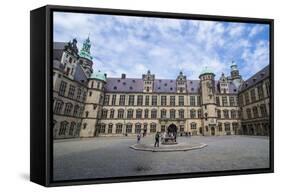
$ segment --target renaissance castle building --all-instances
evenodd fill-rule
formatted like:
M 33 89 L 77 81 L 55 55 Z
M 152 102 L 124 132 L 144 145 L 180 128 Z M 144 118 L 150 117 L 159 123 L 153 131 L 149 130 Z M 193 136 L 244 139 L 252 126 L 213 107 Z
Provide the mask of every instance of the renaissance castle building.
M 88 37 L 84 42 L 80 51 L 78 50 L 76 38 L 67 43 L 59 42 L 54 42 L 53 53 L 53 134 L 55 139 L 79 137 L 116 136 L 133 135 L 139 133 L 152 134 L 156 132 L 172 131 L 181 134 L 211 136 L 241 134 L 254 135 L 269 135 L 269 130 L 270 94 L 269 65 L 246 80 L 243 80 L 235 63 L 230 66 L 230 76 L 223 74 L 216 81 L 215 74 L 208 68 L 204 68 L 195 80 L 188 79 L 181 71 L 175 79 L 159 79 L 149 71 L 141 77 L 127 78 L 125 74 L 121 74 L 120 78 L 107 77 L 105 73 L 93 69 L 93 59 L 90 52 L 91 43 Z

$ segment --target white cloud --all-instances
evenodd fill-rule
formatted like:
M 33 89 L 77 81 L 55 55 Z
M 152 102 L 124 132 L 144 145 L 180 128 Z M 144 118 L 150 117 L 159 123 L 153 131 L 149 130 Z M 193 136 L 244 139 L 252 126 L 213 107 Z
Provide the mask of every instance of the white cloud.
M 92 48 L 92 52 L 94 59 L 94 70 L 100 69 L 105 72 L 110 76 L 119 77 L 122 73 L 126 73 L 128 77 L 141 78 L 141 74 L 146 72 L 149 68 L 156 76 L 156 78 L 175 78 L 181 69 L 189 79 L 197 79 L 204 65 L 209 66 L 215 71 L 218 77 L 222 72 L 228 73 L 231 62 L 234 59 L 237 63 L 243 67 L 243 73 L 247 73 L 245 66 L 252 66 L 249 60 L 256 59 L 263 64 L 258 63 L 256 69 L 263 65 L 268 58 L 268 48 L 265 44 L 269 41 L 266 39 L 259 43 L 256 42 L 260 39 L 249 38 L 247 34 L 252 34 L 252 37 L 256 37 L 260 32 L 265 31 L 248 24 L 205 21 L 197 21 L 138 17 L 116 16 L 111 16 L 70 13 L 60 14 L 55 14 L 54 21 L 54 37 L 55 41 L 68 41 L 75 37 L 78 39 L 78 46 L 81 47 L 81 43 L 89 34 L 93 44 Z

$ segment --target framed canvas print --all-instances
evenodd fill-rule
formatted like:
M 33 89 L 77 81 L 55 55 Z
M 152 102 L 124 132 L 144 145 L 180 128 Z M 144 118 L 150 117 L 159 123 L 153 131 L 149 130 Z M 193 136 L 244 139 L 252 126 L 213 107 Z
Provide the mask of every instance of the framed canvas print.
M 269 19 L 202 15 L 124 10 L 57 6 L 48 5 L 31 11 L 31 157 L 31 181 L 46 186 L 52 186 L 168 179 L 260 173 L 273 173 L 273 20 Z

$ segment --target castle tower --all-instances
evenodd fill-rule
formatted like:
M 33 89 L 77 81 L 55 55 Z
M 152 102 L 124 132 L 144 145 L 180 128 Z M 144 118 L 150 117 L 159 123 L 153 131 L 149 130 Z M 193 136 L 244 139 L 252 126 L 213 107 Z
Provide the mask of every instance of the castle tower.
M 149 69 L 147 73 L 148 74 L 143 74 L 142 78 L 144 82 L 143 92 L 145 92 L 149 93 L 153 92 L 154 82 L 155 76 L 153 73 L 152 75 Z
M 216 119 L 217 113 L 216 115 L 216 110 L 215 89 L 215 78 L 214 80 L 215 75 L 209 68 L 205 67 L 199 76 L 200 80 L 201 94 L 202 102 L 203 122 L 202 121 L 203 127 L 203 134 L 206 135 L 216 135 L 217 132 L 217 128 L 216 124 L 217 124 Z
M 104 87 L 106 83 L 106 74 L 103 73 L 99 71 L 98 72 L 94 72 L 91 76 L 88 83 L 88 90 L 85 107 L 82 124 L 80 135 L 82 137 L 92 137 L 97 135 L 98 133 L 98 120 L 99 120 L 101 116 L 101 112 L 103 104 L 104 98 Z
M 176 80 L 177 89 L 177 93 L 186 93 L 186 76 L 184 75 L 183 74 L 181 70 Z
M 239 71 L 237 65 L 234 61 L 232 61 L 231 70 L 231 76 L 230 78 L 234 84 L 237 88 L 242 84 L 242 78 L 240 74 L 239 75 Z
M 88 79 L 91 75 L 93 71 L 92 67 L 93 65 L 92 59 L 93 59 L 90 52 L 91 44 L 89 37 L 83 42 L 83 45 L 81 51 L 80 49 L 79 56 L 80 56 L 79 61 L 78 63 L 80 64 L 84 71 Z
M 224 74 L 223 72 L 218 83 L 220 85 L 218 86 L 219 88 L 220 93 L 225 94 L 225 93 L 229 93 L 228 81 L 226 76 Z
M 61 58 L 61 62 L 63 65 L 64 66 L 63 71 L 64 75 L 71 79 L 74 79 L 74 75 L 76 70 L 77 61 L 79 57 L 78 52 L 77 44 L 77 40 L 75 39 L 73 39 L 71 43 L 71 41 L 69 42 L 65 45 L 63 53 Z

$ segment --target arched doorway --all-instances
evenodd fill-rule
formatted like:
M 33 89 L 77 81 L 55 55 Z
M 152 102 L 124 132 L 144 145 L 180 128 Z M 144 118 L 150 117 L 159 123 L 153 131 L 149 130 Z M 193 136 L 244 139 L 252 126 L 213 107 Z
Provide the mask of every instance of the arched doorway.
M 177 133 L 177 126 L 174 124 L 173 124 L 169 125 L 169 127 L 167 129 L 168 133 Z

